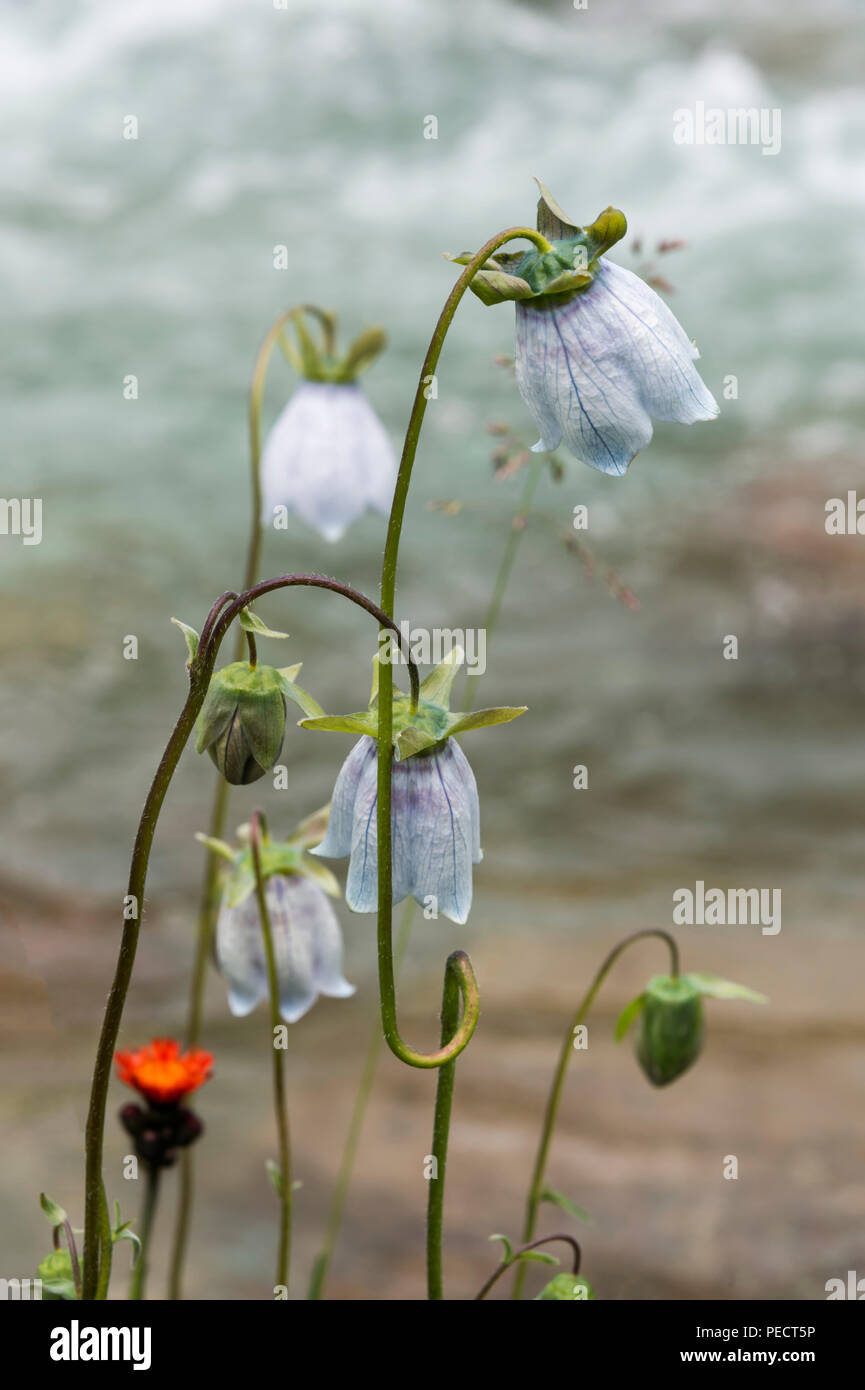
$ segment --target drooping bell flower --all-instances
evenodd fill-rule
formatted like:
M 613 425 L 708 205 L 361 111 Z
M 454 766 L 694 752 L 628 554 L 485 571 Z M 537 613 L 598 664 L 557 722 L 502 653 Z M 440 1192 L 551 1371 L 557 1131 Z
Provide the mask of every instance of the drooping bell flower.
M 389 515 L 397 468 L 396 458 L 388 436 L 357 380 L 359 374 L 382 350 L 387 339 L 380 328 L 369 329 L 356 340 L 342 358 L 336 356 L 333 325 L 322 347 L 312 341 L 299 316 L 295 323 L 300 341 L 300 351 L 290 348 L 294 362 L 304 379 L 274 424 L 266 440 L 261 460 L 262 524 L 284 529 L 287 514 L 293 512 L 329 541 L 338 541 L 348 527 L 368 509 Z
M 635 1019 L 640 1019 L 635 1048 L 640 1067 L 652 1085 L 659 1087 L 670 1084 L 694 1064 L 702 1051 L 704 1032 L 703 998 L 740 999 L 755 1003 L 766 1003 L 766 997 L 746 987 L 707 974 L 691 973 L 675 977 L 653 976 L 645 990 L 630 1003 L 621 1014 L 616 1027 L 616 1038 L 621 1041 Z
M 339 887 L 332 873 L 305 853 L 308 846 L 319 842 L 327 823 L 327 808 L 302 823 L 286 841 L 272 842 L 265 834 L 259 849 L 279 985 L 279 1011 L 285 1022 L 294 1023 L 306 1014 L 320 995 L 346 999 L 356 990 L 342 975 L 343 944 L 341 930 L 329 897 L 339 896 Z M 236 852 L 222 842 L 199 836 L 200 840 L 230 860 L 232 867 L 224 883 L 215 936 L 216 962 L 227 986 L 230 1011 L 236 1016 L 245 1016 L 268 997 L 269 987 L 264 940 L 256 890 L 254 866 L 250 846 Z
M 450 690 L 464 653 L 458 647 L 421 683 L 418 709 L 412 713 L 408 697 L 395 689 L 393 705 L 392 826 L 392 879 L 394 904 L 410 895 L 434 915 L 442 915 L 459 924 L 467 921 L 472 901 L 472 867 L 481 860 L 479 806 L 475 778 L 467 758 L 453 736 L 477 728 L 510 721 L 525 711 L 525 707 L 491 708 L 464 715 L 449 711 Z M 311 853 L 328 858 L 350 858 L 345 897 L 348 906 L 357 913 L 377 910 L 377 801 L 378 657 L 375 662 L 372 696 L 368 710 L 354 715 L 314 717 L 299 721 L 304 728 L 363 733 L 349 754 L 336 781 L 326 837 Z
M 689 423 L 716 418 L 719 406 L 692 364 L 700 355 L 671 311 L 650 286 L 633 272 L 601 258 L 626 232 L 624 214 L 610 207 L 585 229 L 569 221 L 542 184 L 537 229 L 547 239 L 548 250 L 534 248 L 520 254 L 497 252 L 472 279 L 471 288 L 488 305 L 514 300 L 516 305 L 515 365 L 518 388 L 541 433 L 533 451 L 553 451 L 563 442 L 578 459 L 607 474 L 623 475 L 636 454 L 652 440 L 653 420 Z M 453 259 L 464 264 L 472 257 L 466 253 Z

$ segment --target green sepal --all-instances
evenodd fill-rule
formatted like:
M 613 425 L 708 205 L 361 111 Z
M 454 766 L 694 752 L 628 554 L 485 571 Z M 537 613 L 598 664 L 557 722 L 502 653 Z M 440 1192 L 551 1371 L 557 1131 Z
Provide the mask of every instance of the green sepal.
M 401 761 L 411 756 L 422 752 L 440 742 L 442 736 L 411 725 L 397 732 L 394 739 L 394 745 L 397 761 Z
M 615 1028 L 615 1038 L 616 1042 L 622 1041 L 634 1021 L 642 1011 L 646 1002 L 646 996 L 645 991 L 631 1001 L 624 1009 L 618 1018 Z
M 587 1222 L 591 1221 L 590 1214 L 575 1204 L 572 1200 L 563 1194 L 546 1186 L 541 1193 L 539 1200 L 556 1206 L 577 1219 Z
M 528 707 L 492 707 L 465 714 L 457 714 L 453 716 L 453 722 L 449 724 L 447 731 L 448 737 L 476 729 L 510 722 L 527 711 Z
M 579 234 L 582 229 L 571 222 L 541 180 L 535 176 L 534 180 L 540 192 L 540 197 L 537 207 L 537 230 L 550 241 L 569 239 Z
M 590 1284 L 583 1277 L 564 1272 L 556 1275 L 536 1297 L 534 1301 L 595 1301 L 595 1294 Z
M 292 322 L 297 336 L 300 356 L 300 369 L 304 377 L 309 380 L 320 381 L 327 379 L 327 373 L 321 352 L 308 330 L 302 311 L 293 316 Z
M 420 686 L 420 698 L 430 703 L 435 704 L 448 709 L 453 683 L 464 660 L 464 649 L 455 645 L 448 654 L 423 681 Z
M 37 1276 L 42 1282 L 41 1296 L 44 1301 L 77 1301 L 77 1294 L 74 1281 L 71 1258 L 67 1249 L 60 1249 L 52 1252 L 41 1260 L 37 1270 Z
M 314 859 L 307 855 L 303 855 L 297 865 L 295 872 L 304 876 L 316 883 L 324 892 L 333 897 L 341 897 L 341 889 L 338 881 L 332 871 L 319 859 Z
M 702 1050 L 704 1031 L 703 1009 L 700 994 L 687 977 L 654 976 L 647 985 L 645 1003 L 640 1015 L 640 1029 L 636 1038 L 635 1048 L 638 1061 L 644 1073 L 652 1084 L 659 1087 L 670 1084 L 693 1065 Z
M 68 1218 L 66 1211 L 51 1199 L 45 1192 L 40 1193 L 40 1205 L 43 1212 L 53 1226 L 64 1225 Z
M 185 639 L 189 655 L 186 663 L 187 669 L 191 664 L 197 655 L 200 639 L 200 635 L 193 627 L 173 617 L 169 620 L 182 631 Z
M 305 849 L 317 845 L 324 839 L 329 821 L 331 803 L 329 802 L 300 822 L 286 838 L 288 843 L 301 849 Z
M 269 1159 L 265 1161 L 265 1166 L 268 1178 L 273 1189 L 277 1196 L 281 1198 L 283 1189 L 282 1173 L 279 1163 Z
M 285 701 L 274 698 L 277 692 L 287 694 L 291 683 L 284 680 L 274 668 L 257 668 L 262 678 L 262 687 L 260 691 L 248 692 L 238 710 L 243 731 L 255 762 L 264 769 L 272 767 L 281 751 L 285 730 L 286 716 Z
M 281 669 L 279 673 L 283 678 L 283 687 L 285 695 L 308 716 L 315 717 L 323 715 L 322 707 L 318 703 L 306 690 L 291 679 L 289 673 L 300 669 L 299 665 L 294 667 Z
M 746 987 L 712 975 L 699 973 L 690 973 L 684 977 L 702 997 L 708 997 L 718 999 L 737 999 L 758 1004 L 768 1004 L 768 996 Z
M 358 336 L 350 346 L 346 354 L 335 370 L 334 381 L 347 383 L 354 381 L 359 373 L 369 367 L 376 357 L 380 355 L 387 345 L 387 335 L 382 327 L 375 326 L 367 329 Z
M 469 287 L 472 291 L 486 306 L 491 307 L 507 302 L 532 298 L 535 292 L 527 281 L 518 276 L 502 271 L 479 270 L 471 279 Z
M 260 636 L 278 639 L 285 639 L 289 637 L 288 633 L 273 630 L 266 626 L 263 622 L 249 607 L 242 609 L 239 618 L 240 626 L 245 630 Z M 298 664 L 296 670 L 301 669 Z
M 505 1234 L 497 1233 L 489 1237 L 489 1241 L 498 1241 L 502 1243 L 503 1249 L 502 1259 L 504 1263 L 509 1264 L 513 1263 L 514 1257 L 514 1251 L 511 1243 L 509 1239 Z
M 234 863 L 235 859 L 235 853 L 231 846 L 226 842 L 220 839 L 209 836 L 201 832 L 196 832 L 194 838 L 200 843 L 213 852 L 228 860 L 229 862 Z
M 325 715 L 298 720 L 300 727 L 321 731 L 350 732 L 364 734 L 375 737 L 377 733 L 377 722 L 372 720 L 368 712 L 359 712 L 349 715 Z

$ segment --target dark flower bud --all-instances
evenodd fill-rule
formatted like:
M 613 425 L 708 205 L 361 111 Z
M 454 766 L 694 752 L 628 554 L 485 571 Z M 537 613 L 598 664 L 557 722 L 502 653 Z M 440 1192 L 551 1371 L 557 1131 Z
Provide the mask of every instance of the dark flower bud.
M 649 983 L 645 992 L 636 1047 L 638 1062 L 647 1077 L 654 1086 L 667 1085 L 685 1072 L 696 1060 L 702 1048 L 703 1038 L 703 1011 L 700 993 L 687 975 L 676 979 L 656 975 Z

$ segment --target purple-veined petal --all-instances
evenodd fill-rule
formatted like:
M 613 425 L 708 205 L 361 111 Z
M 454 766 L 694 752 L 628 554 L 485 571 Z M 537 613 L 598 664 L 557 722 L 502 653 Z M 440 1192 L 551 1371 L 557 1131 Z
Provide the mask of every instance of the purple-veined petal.
M 636 275 L 612 263 L 601 260 L 593 286 L 558 309 L 533 309 L 529 301 L 516 304 L 516 372 L 519 389 L 542 435 L 535 449 L 553 449 L 563 440 L 572 453 L 591 466 L 609 474 L 622 475 L 635 454 L 652 440 L 652 418 L 689 423 L 716 416 L 719 408 L 692 364 L 698 354 L 676 319 L 657 294 Z
M 327 829 L 323 841 L 310 852 L 314 855 L 326 858 L 343 858 L 351 853 L 353 835 L 355 802 L 360 781 L 365 771 L 372 765 L 374 788 L 377 753 L 377 741 L 365 735 L 351 749 L 337 777 L 331 801 Z

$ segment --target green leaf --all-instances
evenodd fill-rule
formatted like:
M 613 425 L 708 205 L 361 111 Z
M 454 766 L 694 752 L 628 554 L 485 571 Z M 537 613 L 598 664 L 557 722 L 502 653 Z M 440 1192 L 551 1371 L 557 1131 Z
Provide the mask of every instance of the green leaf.
M 496 707 L 479 710 L 468 714 L 459 714 L 454 717 L 454 722 L 447 728 L 447 735 L 450 736 L 480 728 L 510 722 L 526 711 L 528 707 Z
M 286 696 L 290 700 L 308 716 L 315 717 L 322 717 L 325 713 L 314 697 L 288 677 L 281 670 L 280 674 L 284 676 L 284 689 Z M 289 670 L 298 668 L 285 668 Z
M 182 631 L 187 645 L 189 656 L 186 664 L 188 668 L 197 655 L 200 639 L 199 633 L 192 627 L 173 617 L 169 620 Z
M 337 379 L 343 381 L 353 381 L 358 374 L 369 366 L 387 345 L 387 335 L 381 326 L 373 326 L 361 333 L 350 346 L 346 355 L 339 365 Z
M 36 1275 L 42 1282 L 42 1299 L 49 1301 L 78 1301 L 73 1277 L 71 1258 L 67 1250 L 63 1249 L 51 1253 L 40 1262 Z
M 620 1014 L 615 1027 L 615 1039 L 618 1043 L 623 1039 L 632 1024 L 644 1008 L 646 1001 L 645 991 L 631 1001 Z
M 40 1203 L 41 1209 L 53 1226 L 62 1225 L 68 1220 L 66 1211 L 56 1203 L 45 1193 L 40 1193 Z
M 449 705 L 451 690 L 456 676 L 465 658 L 464 649 L 456 644 L 446 656 L 424 680 L 420 687 L 420 699 L 447 709 Z
M 502 1258 L 503 1263 L 509 1264 L 513 1262 L 514 1258 L 514 1253 L 512 1245 L 508 1237 L 502 1234 L 494 1234 L 489 1237 L 489 1241 L 500 1241 L 503 1247 Z
M 317 883 L 328 895 L 335 897 L 341 896 L 341 890 L 339 882 L 331 870 L 320 860 L 304 855 L 296 867 L 295 871 Z
M 289 634 L 268 628 L 256 614 L 248 607 L 241 611 L 239 618 L 240 626 L 245 630 L 260 636 L 278 639 L 288 638 Z
M 585 1210 L 578 1206 L 565 1195 L 553 1189 L 547 1187 L 541 1192 L 540 1201 L 550 1203 L 560 1208 L 577 1219 L 587 1222 L 591 1222 L 591 1217 Z
M 758 1004 L 764 1004 L 768 1002 L 768 997 L 745 986 L 708 974 L 691 973 L 684 977 L 701 996 L 722 999 L 739 999 Z
M 128 1241 L 133 1244 L 134 1250 L 131 1264 L 133 1268 L 137 1263 L 141 1255 L 142 1247 L 142 1243 L 140 1237 L 128 1227 L 132 1223 L 128 1223 L 113 1233 L 113 1243 L 116 1244 L 124 1241 Z
M 536 1262 L 551 1265 L 559 1265 L 560 1261 L 557 1257 L 549 1253 L 538 1250 L 528 1250 L 517 1253 L 516 1258 L 517 1262 Z

